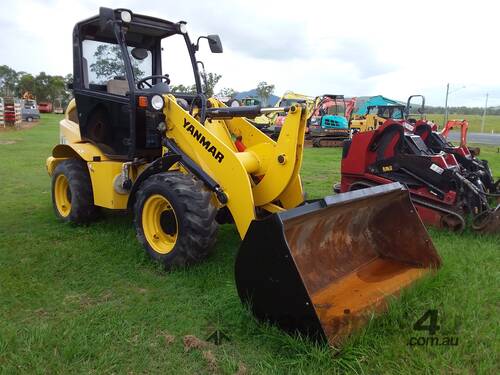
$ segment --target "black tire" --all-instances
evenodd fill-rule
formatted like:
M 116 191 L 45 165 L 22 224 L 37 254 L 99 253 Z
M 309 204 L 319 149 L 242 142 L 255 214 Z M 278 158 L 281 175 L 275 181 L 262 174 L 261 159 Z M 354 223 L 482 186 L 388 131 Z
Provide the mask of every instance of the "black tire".
M 26 121 L 29 122 L 33 122 L 33 117 L 27 117 Z
M 215 244 L 218 226 L 215 219 L 217 210 L 212 203 L 212 193 L 205 189 L 203 183 L 190 175 L 179 172 L 166 172 L 153 175 L 143 182 L 137 193 L 134 208 L 134 224 L 138 240 L 143 246 L 150 257 L 163 264 L 166 269 L 181 267 L 201 261 L 209 255 Z M 172 249 L 165 253 L 157 252 L 148 241 L 143 222 L 143 211 L 148 200 L 157 195 L 164 197 L 169 202 L 171 209 L 169 219 L 171 221 L 175 220 L 176 226 L 176 239 Z M 161 231 L 168 232 L 163 226 L 161 222 Z M 172 220 L 171 210 L 175 214 Z
M 57 165 L 52 176 L 52 199 L 55 215 L 64 221 L 79 224 L 86 224 L 93 220 L 97 217 L 98 210 L 94 203 L 92 185 L 86 163 L 82 160 L 74 159 L 69 159 L 63 161 Z M 59 176 L 64 176 L 68 184 L 68 199 L 70 203 L 69 213 L 64 214 L 60 209 L 56 200 L 56 182 Z

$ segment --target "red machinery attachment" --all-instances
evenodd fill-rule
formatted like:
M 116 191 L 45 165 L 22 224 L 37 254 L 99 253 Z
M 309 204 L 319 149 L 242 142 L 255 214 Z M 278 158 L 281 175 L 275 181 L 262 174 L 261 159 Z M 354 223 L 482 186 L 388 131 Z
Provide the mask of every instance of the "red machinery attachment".
M 485 226 L 476 222 L 490 222 L 489 218 L 495 217 L 500 212 L 491 210 L 485 193 L 477 179 L 469 179 L 469 175 L 463 173 L 463 169 L 454 154 L 443 151 L 436 152 L 426 145 L 424 136 L 405 133 L 406 123 L 388 119 L 382 126 L 372 131 L 354 134 L 351 141 L 345 143 L 341 169 L 342 177 L 340 191 L 345 192 L 376 185 L 390 183 L 396 181 L 406 185 L 421 218 L 425 223 L 454 230 L 463 230 L 466 225 L 466 215 L 470 214 L 478 220 L 473 221 L 473 228 L 480 230 Z M 488 231 L 499 231 L 500 225 L 492 229 L 488 223 Z M 422 121 L 419 125 L 415 124 L 415 130 L 424 125 Z

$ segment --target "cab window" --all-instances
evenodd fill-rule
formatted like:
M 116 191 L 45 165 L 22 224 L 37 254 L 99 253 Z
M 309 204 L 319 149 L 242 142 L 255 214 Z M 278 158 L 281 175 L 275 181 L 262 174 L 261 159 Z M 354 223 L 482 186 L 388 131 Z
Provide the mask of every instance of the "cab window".
M 196 93 L 196 85 L 190 55 L 183 35 L 175 34 L 161 40 L 162 54 L 162 72 L 169 75 L 171 89 L 173 92 L 184 93 Z
M 82 58 L 84 87 L 119 95 L 124 95 L 128 90 L 128 83 L 126 79 L 125 66 L 120 47 L 116 44 L 109 43 L 91 40 L 84 40 L 82 44 L 83 60 Z M 133 68 L 134 77 L 136 82 L 143 77 L 148 76 L 152 74 L 152 56 L 151 51 L 147 50 L 147 56 L 141 60 L 135 58 L 131 52 L 134 48 L 129 45 L 128 49 Z

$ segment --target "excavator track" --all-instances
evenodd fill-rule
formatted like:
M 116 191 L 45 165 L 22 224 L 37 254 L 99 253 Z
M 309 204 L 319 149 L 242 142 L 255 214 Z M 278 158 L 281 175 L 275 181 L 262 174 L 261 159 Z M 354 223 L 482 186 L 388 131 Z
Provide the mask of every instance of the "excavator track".
M 442 225 L 454 231 L 460 232 L 464 230 L 466 226 L 466 222 L 464 217 L 459 213 L 457 211 L 451 210 L 438 203 L 436 203 L 417 195 L 412 193 L 410 193 L 411 198 L 414 203 L 421 206 L 432 209 L 446 215 L 442 217 Z
M 313 138 L 312 145 L 313 143 L 313 147 L 340 147 L 342 146 L 345 139 L 332 138 L 326 137 L 316 137 L 318 138 Z

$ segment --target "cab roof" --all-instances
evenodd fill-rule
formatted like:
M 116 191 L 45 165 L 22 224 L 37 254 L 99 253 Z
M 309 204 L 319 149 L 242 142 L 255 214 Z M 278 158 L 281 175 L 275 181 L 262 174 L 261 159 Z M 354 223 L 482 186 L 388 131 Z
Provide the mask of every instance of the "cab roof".
M 180 32 L 179 27 L 180 23 L 176 23 L 169 21 L 144 15 L 136 14 L 127 9 L 116 9 L 114 11 L 116 20 L 121 20 L 120 12 L 125 11 L 129 12 L 132 16 L 131 20 L 127 25 L 126 41 L 128 45 L 140 45 L 144 46 L 149 44 L 154 40 L 161 39 Z M 112 42 L 116 41 L 111 28 L 101 29 L 99 14 L 95 16 L 79 22 L 75 26 L 73 35 L 81 40 L 87 39 Z

